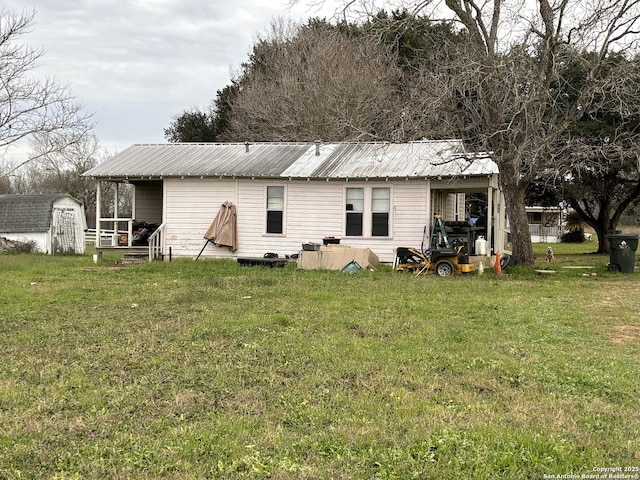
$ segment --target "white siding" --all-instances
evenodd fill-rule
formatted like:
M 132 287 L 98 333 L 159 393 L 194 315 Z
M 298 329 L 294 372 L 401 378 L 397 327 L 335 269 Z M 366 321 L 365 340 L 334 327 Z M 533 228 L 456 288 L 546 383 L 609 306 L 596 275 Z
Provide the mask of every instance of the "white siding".
M 329 183 L 293 181 L 291 182 L 261 180 L 257 181 L 244 181 L 239 183 L 238 210 L 239 256 L 260 256 L 267 252 L 289 255 L 300 252 L 302 243 L 310 241 L 320 243 L 323 237 L 329 235 L 341 237 L 341 212 L 343 199 L 342 186 L 338 183 Z M 266 186 L 281 186 L 285 186 L 284 234 L 266 234 Z
M 63 197 L 56 201 L 53 206 L 51 232 L 52 237 L 46 253 L 64 253 L 85 254 L 85 231 L 87 227 L 85 214 L 83 205 L 68 197 Z
M 25 242 L 23 243 L 34 242 L 36 245 L 36 249 L 38 252 L 50 254 L 50 247 L 49 249 L 50 242 L 50 236 L 49 232 L 27 232 L 25 233 L 3 233 L 0 235 L 8 240 L 14 241 Z
M 369 248 L 377 254 L 381 262 L 391 263 L 395 255 L 394 249 L 400 246 L 407 247 L 419 247 L 422 241 L 425 223 L 428 217 L 428 185 L 426 181 L 400 181 L 396 182 L 350 182 L 343 184 L 343 188 L 349 187 L 376 188 L 391 188 L 390 237 L 374 237 L 368 236 L 343 238 L 342 242 L 354 247 Z M 341 230 L 344 233 L 345 213 L 345 208 L 343 200 L 339 206 L 342 221 Z M 365 207 L 365 215 L 370 214 Z
M 425 235 L 425 225 L 426 227 L 426 235 L 429 235 L 432 218 L 428 208 L 429 191 L 427 182 L 408 182 L 403 184 L 397 185 L 394 189 L 393 205 L 394 243 L 393 248 L 400 246 L 405 247 L 416 247 L 420 246 Z M 425 245 L 428 245 L 428 240 L 425 239 Z
M 344 232 L 343 220 L 344 216 L 344 187 L 342 183 L 336 182 L 298 182 L 290 184 L 289 189 L 287 219 L 288 232 L 302 239 L 302 243 L 309 242 L 321 243 L 322 238 L 329 236 L 342 237 Z
M 196 257 L 206 242 L 204 235 L 224 201 L 230 201 L 236 204 L 238 229 L 238 250 L 233 254 L 225 247 L 207 245 L 201 256 L 213 258 L 252 256 L 261 256 L 270 251 L 287 256 L 300 252 L 302 243 L 311 242 L 321 243 L 324 236 L 342 237 L 341 243 L 373 250 L 383 262 L 393 262 L 394 248 L 401 246 L 420 246 L 425 224 L 429 225 L 428 198 L 428 183 L 423 181 L 381 182 L 347 182 L 262 180 L 167 179 L 165 183 L 165 256 L 171 251 L 173 256 Z M 390 236 L 382 238 L 374 237 L 354 237 L 344 238 L 345 224 L 345 190 L 347 186 L 370 188 L 381 187 L 391 188 Z M 280 235 L 266 233 L 266 187 L 280 185 L 285 187 L 284 233 Z
M 428 246 L 433 214 L 448 213 L 445 219 L 454 220 L 457 200 L 459 220 L 465 212 L 459 208 L 464 204 L 464 195 L 442 190 L 432 191 L 428 180 L 409 180 L 382 182 L 372 182 L 266 179 L 171 179 L 164 180 L 164 220 L 166 227 L 163 254 L 168 257 L 170 248 L 172 256 L 195 258 L 206 244 L 202 256 L 212 258 L 260 257 L 270 251 L 284 256 L 299 253 L 304 242 L 322 243 L 323 236 L 341 237 L 341 243 L 354 247 L 369 248 L 377 254 L 381 262 L 392 263 L 396 247 L 419 247 L 424 240 Z M 391 194 L 390 237 L 368 237 L 366 228 L 364 237 L 345 237 L 345 191 L 346 187 L 361 187 L 369 190 L 376 187 L 389 188 Z M 238 228 L 238 249 L 234 254 L 226 247 L 218 247 L 207 243 L 204 236 L 223 203 L 229 201 L 236 205 Z M 284 234 L 266 234 L 266 186 L 281 186 L 285 187 Z
M 229 201 L 236 203 L 236 180 L 190 179 L 167 179 L 164 184 L 165 202 L 164 212 L 165 234 L 164 254 L 168 256 L 170 248 L 173 256 L 180 256 L 195 257 L 206 243 L 204 235 L 213 221 L 223 203 Z M 227 248 L 221 248 L 208 245 L 203 255 L 230 256 L 231 254 Z

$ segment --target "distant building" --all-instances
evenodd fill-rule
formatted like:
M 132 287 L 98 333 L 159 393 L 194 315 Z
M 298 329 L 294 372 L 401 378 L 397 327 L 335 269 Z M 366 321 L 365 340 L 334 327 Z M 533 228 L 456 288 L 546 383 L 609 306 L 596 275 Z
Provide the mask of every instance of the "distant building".
M 531 239 L 532 243 L 559 243 L 563 234 L 564 218 L 564 210 L 559 207 L 530 206 L 526 208 Z
M 83 204 L 71 196 L 64 194 L 50 194 L 48 195 L 0 195 L 0 236 L 10 240 L 24 242 L 33 242 L 39 252 L 50 254 L 85 254 L 85 232 L 87 227 Z

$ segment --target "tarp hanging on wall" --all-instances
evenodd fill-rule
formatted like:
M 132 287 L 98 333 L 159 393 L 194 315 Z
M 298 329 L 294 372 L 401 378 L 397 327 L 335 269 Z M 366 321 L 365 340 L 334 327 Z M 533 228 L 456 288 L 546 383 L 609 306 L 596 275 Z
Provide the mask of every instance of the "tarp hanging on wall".
M 237 219 L 236 208 L 234 204 L 230 202 L 224 202 L 221 207 L 213 222 L 203 237 L 218 246 L 228 246 L 233 253 L 237 250 Z

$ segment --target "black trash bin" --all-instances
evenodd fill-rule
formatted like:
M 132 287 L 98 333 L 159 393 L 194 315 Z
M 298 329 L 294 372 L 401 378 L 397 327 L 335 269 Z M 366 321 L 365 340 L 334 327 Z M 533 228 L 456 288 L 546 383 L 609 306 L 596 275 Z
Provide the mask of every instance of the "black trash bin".
M 611 234 L 606 236 L 608 237 L 610 248 L 610 262 L 607 270 L 612 271 L 626 273 L 633 273 L 635 262 L 635 256 L 638 244 L 638 234 Z

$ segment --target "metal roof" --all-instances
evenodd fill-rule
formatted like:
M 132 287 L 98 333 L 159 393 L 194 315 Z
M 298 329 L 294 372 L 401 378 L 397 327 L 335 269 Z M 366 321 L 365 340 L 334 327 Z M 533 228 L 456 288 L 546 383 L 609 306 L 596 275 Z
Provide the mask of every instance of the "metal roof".
M 348 178 L 405 178 L 448 177 L 462 175 L 484 175 L 498 173 L 497 167 L 488 155 L 470 155 L 464 153 L 462 142 L 458 140 L 443 140 L 402 143 L 332 143 L 328 144 L 312 143 L 225 143 L 213 144 L 177 143 L 142 145 L 133 145 L 88 171 L 83 175 L 99 178 L 208 177 L 297 178 L 343 179 Z
M 64 194 L 49 194 L 47 195 L 0 195 L 0 233 L 13 233 L 44 232 L 48 231 L 51 223 L 53 206 L 55 200 L 69 196 Z

